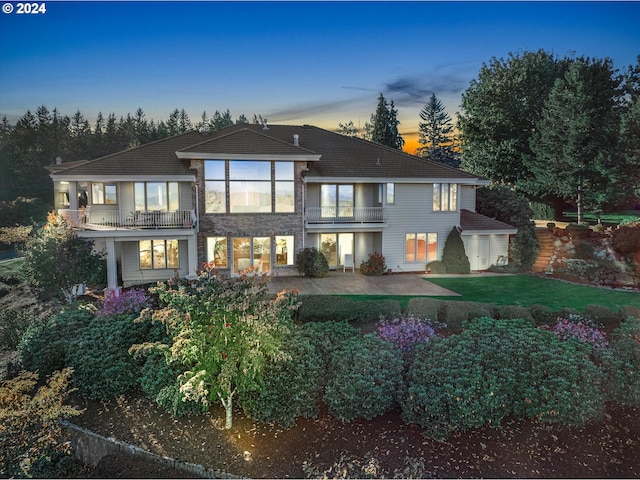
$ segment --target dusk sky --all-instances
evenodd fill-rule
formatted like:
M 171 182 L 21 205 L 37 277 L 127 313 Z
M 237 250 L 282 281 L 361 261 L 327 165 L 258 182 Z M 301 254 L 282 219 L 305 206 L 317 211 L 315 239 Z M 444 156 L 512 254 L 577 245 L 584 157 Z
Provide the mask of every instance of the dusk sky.
M 395 102 L 409 151 L 414 151 L 419 112 L 433 92 L 442 100 L 455 121 L 462 93 L 489 59 L 541 48 L 560 56 L 571 55 L 612 58 L 615 68 L 624 69 L 640 55 L 640 2 L 393 2 L 82 2 L 46 1 L 46 13 L 18 14 L 18 2 L 4 2 L 0 20 L 0 118 L 5 115 L 12 124 L 24 113 L 44 105 L 71 117 L 78 109 L 93 123 L 98 112 L 123 116 L 142 107 L 148 120 L 165 120 L 175 108 L 185 109 L 195 124 L 203 113 L 229 109 L 232 116 L 260 114 L 273 124 L 313 124 L 333 131 L 340 122 L 352 121 L 361 128 L 375 110 L 378 93 Z

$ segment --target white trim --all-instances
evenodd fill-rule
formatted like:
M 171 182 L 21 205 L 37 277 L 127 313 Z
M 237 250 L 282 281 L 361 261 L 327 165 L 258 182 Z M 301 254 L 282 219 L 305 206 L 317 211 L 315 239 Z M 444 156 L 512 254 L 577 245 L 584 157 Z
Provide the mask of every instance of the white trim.
M 77 231 L 78 237 L 89 238 L 102 238 L 113 237 L 114 241 L 132 241 L 154 239 L 169 239 L 186 240 L 197 235 L 195 229 L 183 230 L 185 229 L 162 229 L 116 230 L 85 230 Z
M 179 151 L 175 153 L 179 159 L 218 160 L 251 160 L 274 161 L 319 161 L 321 156 L 322 155 L 302 154 L 239 154 L 217 153 L 192 153 Z
M 506 234 L 513 235 L 517 234 L 517 229 L 513 229 L 491 230 L 463 230 L 460 235 L 462 236 L 485 235 L 495 235 Z
M 75 181 L 98 182 L 119 182 L 142 181 L 163 181 L 192 182 L 196 180 L 196 175 L 152 175 L 148 174 L 132 175 L 98 175 L 94 174 L 88 175 L 77 175 L 51 174 L 50 176 L 53 181 Z
M 378 183 L 389 183 L 425 184 L 442 183 L 465 185 L 477 185 L 479 186 L 490 185 L 490 181 L 478 178 L 455 178 L 433 177 L 416 177 L 412 178 L 404 177 L 390 177 L 386 176 L 374 177 L 326 177 L 308 176 L 304 178 L 305 183 Z

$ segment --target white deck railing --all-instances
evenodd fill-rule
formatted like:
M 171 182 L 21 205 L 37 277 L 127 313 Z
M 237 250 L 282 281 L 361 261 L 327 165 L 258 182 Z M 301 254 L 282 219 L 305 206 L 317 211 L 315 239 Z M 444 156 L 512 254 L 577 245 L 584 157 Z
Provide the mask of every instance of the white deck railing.
M 184 228 L 192 229 L 196 227 L 197 221 L 194 210 L 162 211 L 139 211 L 122 214 L 117 211 L 92 211 L 90 207 L 85 210 L 60 210 L 59 213 L 71 227 L 90 230 L 95 229 L 101 230 L 125 228 L 130 229 Z
M 382 207 L 308 207 L 305 212 L 305 219 L 307 223 L 384 223 L 386 220 L 386 210 Z

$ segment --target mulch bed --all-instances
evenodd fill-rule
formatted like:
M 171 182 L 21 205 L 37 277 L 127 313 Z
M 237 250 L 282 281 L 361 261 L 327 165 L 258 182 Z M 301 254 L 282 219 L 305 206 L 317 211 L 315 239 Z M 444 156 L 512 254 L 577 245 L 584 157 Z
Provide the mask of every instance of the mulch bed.
M 419 427 L 404 424 L 398 412 L 389 412 L 370 421 L 339 422 L 323 410 L 317 419 L 301 419 L 294 428 L 287 430 L 254 422 L 236 414 L 232 430 L 224 430 L 222 411 L 214 407 L 211 414 L 174 419 L 142 396 L 82 404 L 87 410 L 73 422 L 98 433 L 135 444 L 151 452 L 206 466 L 236 475 L 254 478 L 303 478 L 308 475 L 335 477 L 346 472 L 352 477 L 362 477 L 369 473 L 379 477 L 441 478 L 446 477 L 531 478 L 640 478 L 640 409 L 610 405 L 604 418 L 581 428 L 510 419 L 499 429 L 485 427 L 454 435 L 444 443 L 424 438 Z M 176 473 L 152 467 L 147 471 L 123 458 L 104 458 L 91 476 L 95 478 L 155 478 L 178 477 Z

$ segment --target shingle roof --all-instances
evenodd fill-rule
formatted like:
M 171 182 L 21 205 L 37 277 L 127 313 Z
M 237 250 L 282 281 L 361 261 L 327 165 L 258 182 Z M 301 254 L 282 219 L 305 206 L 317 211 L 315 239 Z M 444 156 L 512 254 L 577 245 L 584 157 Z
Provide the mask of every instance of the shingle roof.
M 286 142 L 272 137 L 245 127 L 238 130 L 229 131 L 225 129 L 221 131 L 226 133 L 220 135 L 214 136 L 198 144 L 186 147 L 180 150 L 181 153 L 209 153 L 243 155 L 287 155 L 316 154 L 306 149 L 294 146 L 291 142 Z
M 349 137 L 313 126 L 268 125 L 268 130 L 263 130 L 263 125 L 253 124 L 245 124 L 240 127 L 260 132 L 267 136 L 292 144 L 294 134 L 299 135 L 299 146 L 322 155 L 319 162 L 310 163 L 307 176 L 359 178 L 429 178 L 474 179 L 479 177 L 463 171 L 407 154 L 400 151 L 358 138 Z M 223 132 L 239 127 L 236 125 L 213 133 Z
M 516 228 L 505 223 L 465 209 L 461 209 L 460 214 L 460 226 L 463 232 L 466 231 L 489 231 L 512 230 L 515 234 Z
M 373 178 L 390 179 L 435 179 L 439 178 L 473 182 L 480 177 L 362 139 L 349 137 L 313 126 L 269 125 L 267 130 L 260 124 L 238 124 L 208 133 L 189 132 L 89 161 L 81 165 L 54 171 L 53 175 L 116 175 L 129 176 L 152 175 L 194 175 L 189 169 L 189 160 L 177 158 L 177 152 L 204 155 L 208 153 L 236 155 L 245 154 L 300 155 L 320 155 L 320 162 L 309 162 L 307 177 Z M 293 146 L 294 134 L 299 135 L 299 146 Z
M 139 146 L 134 148 L 95 159 L 78 166 L 69 168 L 55 173 L 73 175 L 164 175 L 168 176 L 177 175 L 193 175 L 193 171 L 189 171 L 189 162 L 176 158 L 176 151 L 188 146 L 193 145 L 202 141 L 202 135 L 198 131 L 185 133 Z

